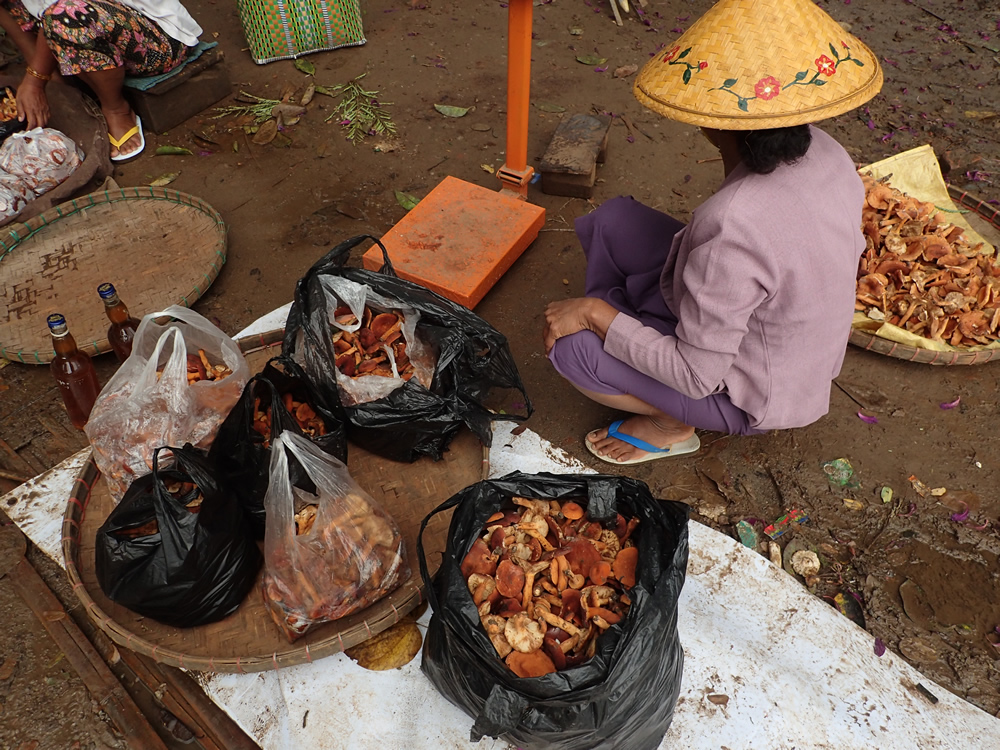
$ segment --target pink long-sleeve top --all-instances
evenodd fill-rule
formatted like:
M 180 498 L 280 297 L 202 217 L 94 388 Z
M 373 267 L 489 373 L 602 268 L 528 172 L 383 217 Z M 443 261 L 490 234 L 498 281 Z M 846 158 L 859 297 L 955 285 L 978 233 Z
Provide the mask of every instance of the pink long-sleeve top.
M 618 314 L 607 331 L 604 348 L 609 354 L 694 399 L 724 391 L 750 418 L 752 426 L 765 430 L 808 425 L 828 413 L 832 379 L 840 373 L 853 316 L 857 267 L 865 243 L 860 228 L 864 189 L 850 156 L 831 136 L 812 126 L 812 140 L 806 155 L 793 165 L 782 165 L 768 175 L 751 174 L 741 163 L 724 181 L 717 192 L 694 211 L 691 222 L 675 236 L 660 282 L 665 303 L 678 319 L 675 336 L 665 336 L 624 314 Z

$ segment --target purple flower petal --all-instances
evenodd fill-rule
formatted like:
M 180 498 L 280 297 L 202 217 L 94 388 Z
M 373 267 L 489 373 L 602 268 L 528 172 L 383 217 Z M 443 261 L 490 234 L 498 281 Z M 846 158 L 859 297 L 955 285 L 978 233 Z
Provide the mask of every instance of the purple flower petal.
M 952 521 L 959 522 L 964 522 L 970 515 L 970 511 L 967 507 L 965 510 L 961 512 L 955 513 L 950 516 Z
M 875 416 L 866 415 L 859 411 L 857 415 L 861 420 L 869 424 L 878 424 L 878 420 Z
M 880 638 L 876 638 L 874 642 L 874 652 L 877 657 L 881 657 L 885 653 L 886 647 L 884 643 Z
M 940 404 L 940 408 L 946 410 L 953 409 L 959 405 L 961 398 L 959 397 L 954 400 L 954 401 L 942 403 Z

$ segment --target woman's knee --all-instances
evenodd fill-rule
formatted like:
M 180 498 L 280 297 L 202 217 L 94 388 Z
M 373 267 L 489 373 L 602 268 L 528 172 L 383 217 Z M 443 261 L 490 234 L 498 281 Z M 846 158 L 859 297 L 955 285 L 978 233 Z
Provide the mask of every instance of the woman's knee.
M 550 361 L 560 375 L 578 385 L 585 387 L 595 382 L 598 363 L 600 356 L 603 352 L 603 343 L 599 337 L 591 331 L 587 330 L 562 337 L 556 340 L 548 356 Z

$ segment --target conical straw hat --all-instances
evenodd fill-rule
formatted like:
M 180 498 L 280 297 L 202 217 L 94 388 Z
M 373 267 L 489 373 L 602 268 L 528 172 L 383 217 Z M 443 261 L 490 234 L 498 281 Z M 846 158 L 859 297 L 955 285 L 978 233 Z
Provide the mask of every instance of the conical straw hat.
M 645 65 L 634 82 L 634 95 L 645 106 L 669 118 L 703 127 L 727 130 L 744 130 L 784 127 L 814 122 L 851 110 L 877 94 L 883 82 L 882 72 L 874 53 L 810 0 L 720 0 L 682 35 Z

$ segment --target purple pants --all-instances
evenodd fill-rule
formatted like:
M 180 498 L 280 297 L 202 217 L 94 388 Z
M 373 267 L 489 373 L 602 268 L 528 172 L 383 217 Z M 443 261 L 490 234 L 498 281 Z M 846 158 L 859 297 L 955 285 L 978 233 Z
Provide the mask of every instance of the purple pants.
M 576 220 L 575 227 L 587 260 L 585 296 L 603 299 L 621 312 L 666 335 L 673 335 L 678 321 L 665 304 L 660 287 L 660 279 L 674 235 L 685 225 L 675 219 L 626 196 L 604 202 L 597 210 Z M 640 372 L 604 351 L 602 339 L 590 331 L 581 331 L 556 341 L 548 357 L 556 370 L 577 387 L 602 394 L 631 395 L 690 426 L 701 429 L 731 434 L 750 435 L 764 432 L 750 426 L 748 415 L 732 403 L 727 393 L 718 393 L 696 400 Z

